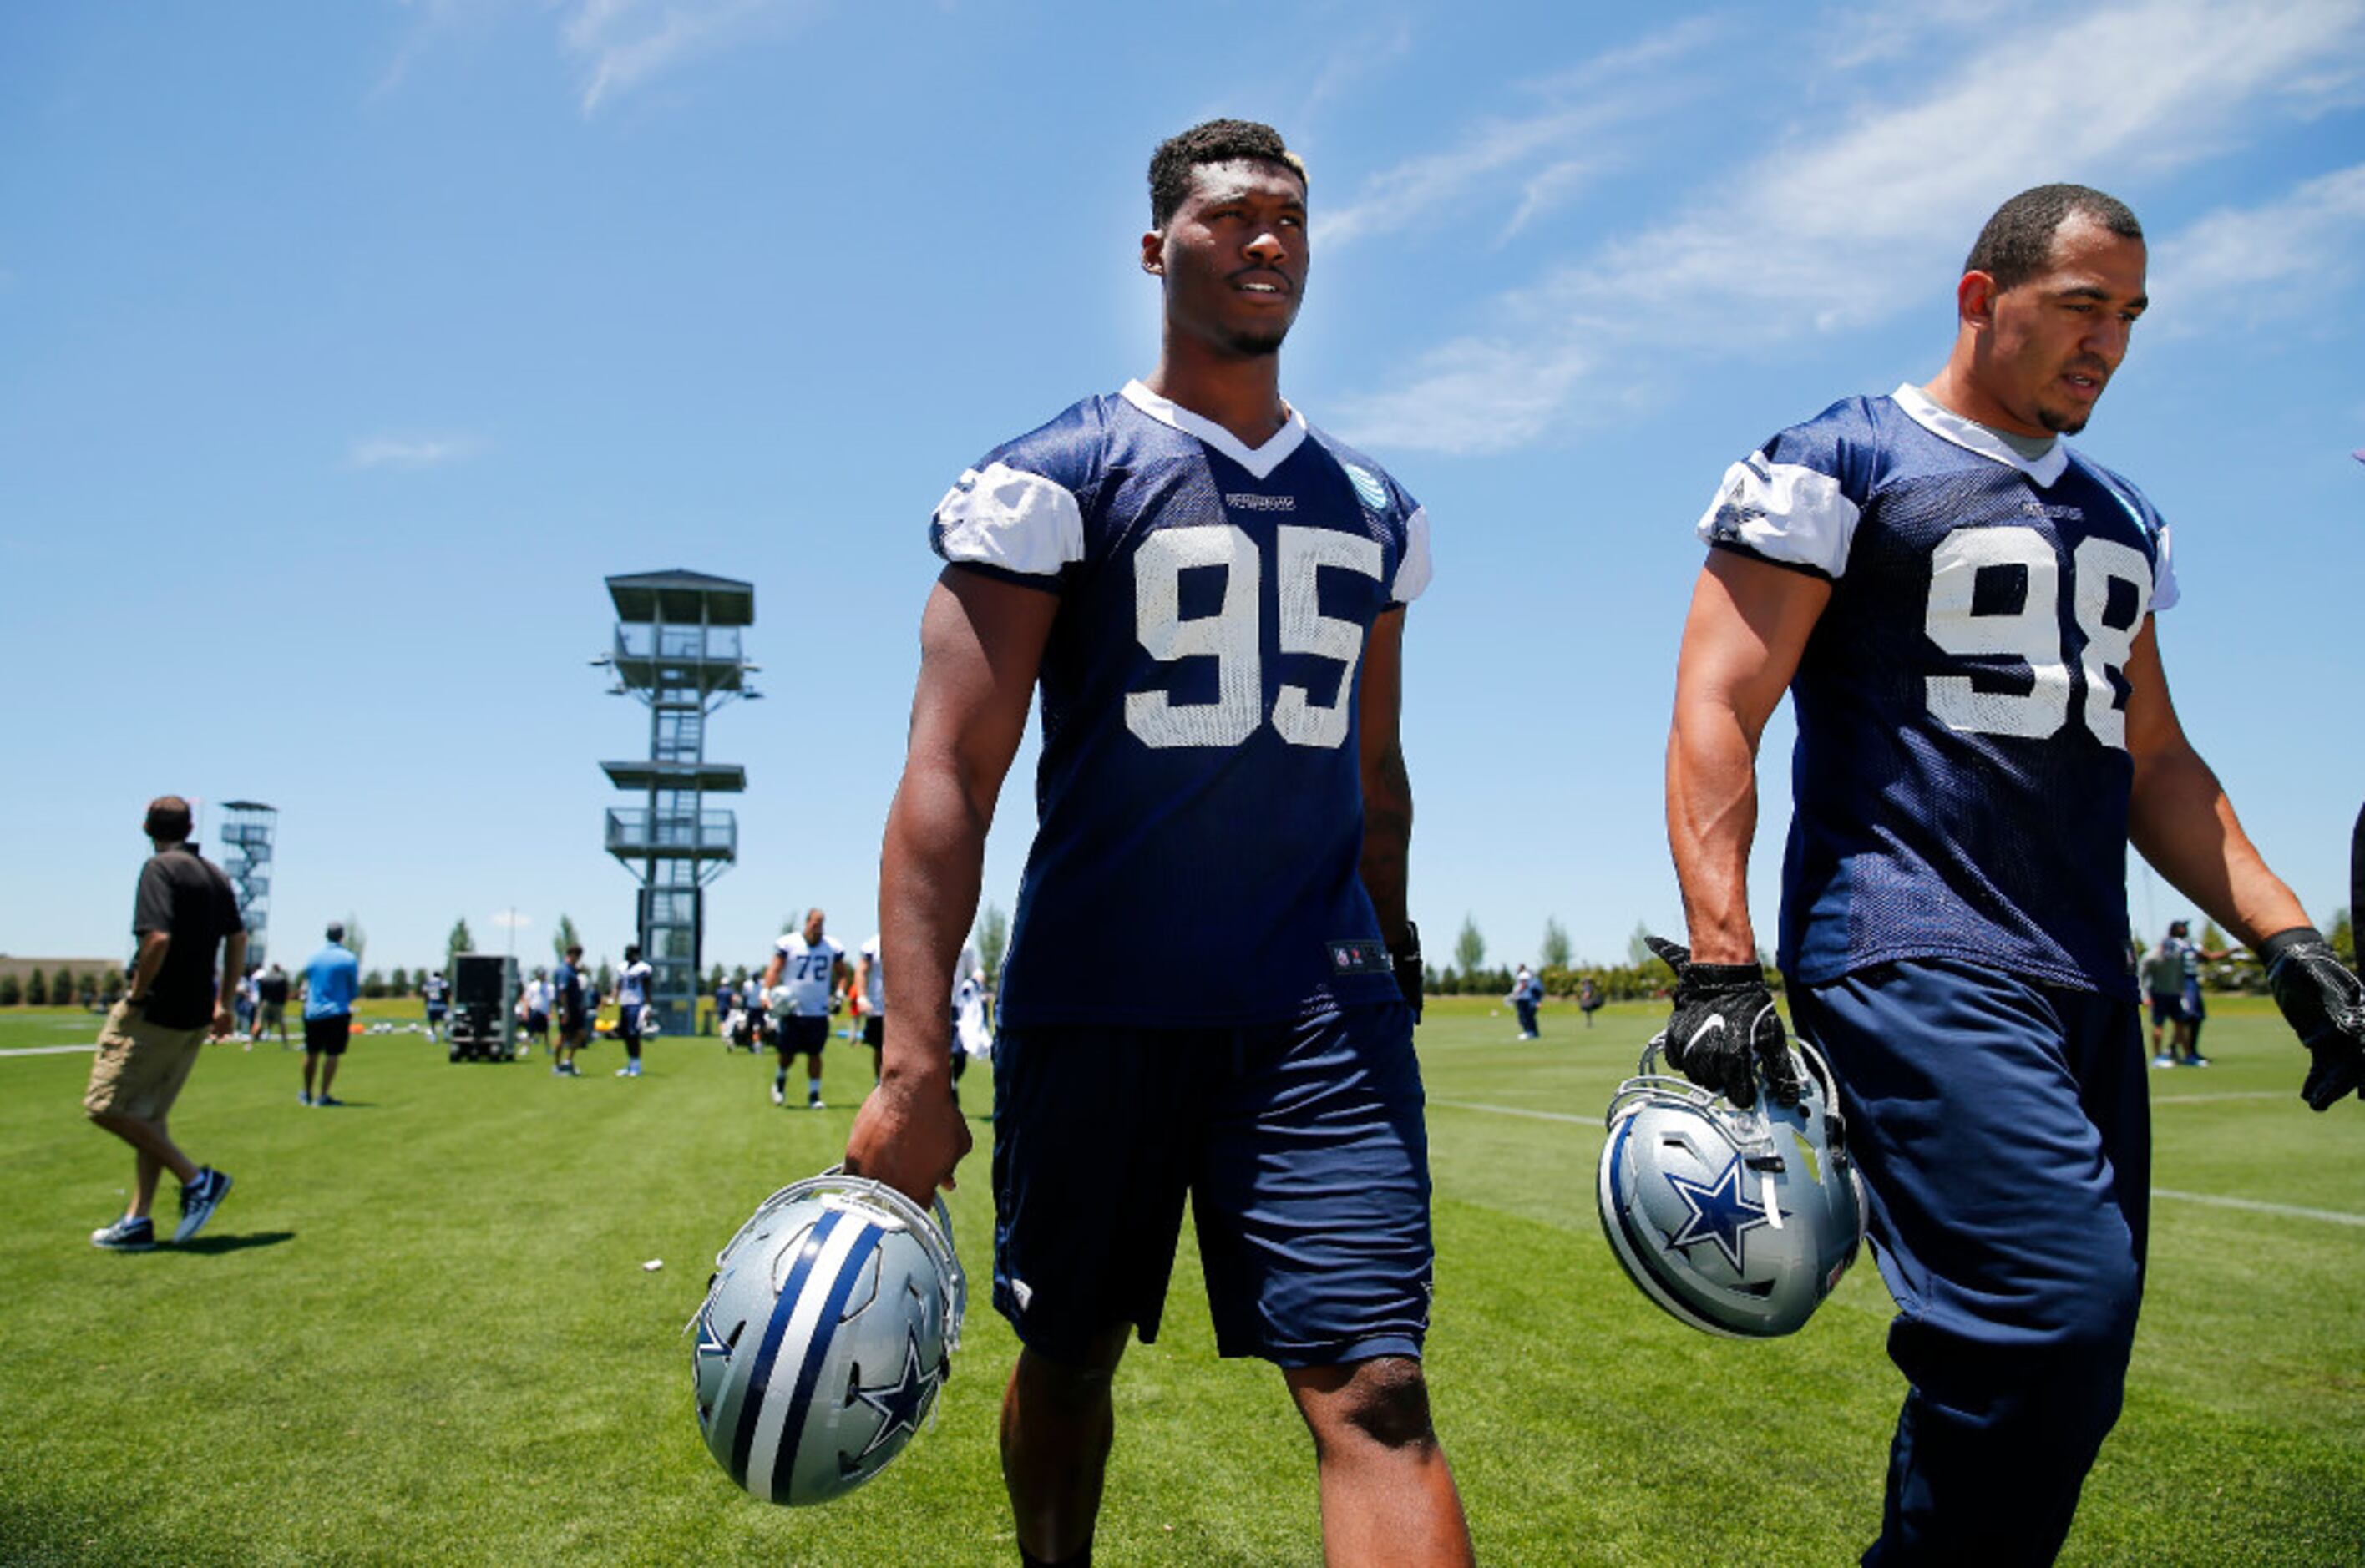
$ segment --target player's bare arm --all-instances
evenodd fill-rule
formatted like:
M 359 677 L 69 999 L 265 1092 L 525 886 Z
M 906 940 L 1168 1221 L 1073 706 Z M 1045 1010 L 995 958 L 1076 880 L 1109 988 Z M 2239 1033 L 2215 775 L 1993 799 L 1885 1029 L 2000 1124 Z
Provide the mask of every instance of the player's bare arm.
M 1413 823 L 1413 800 L 1400 737 L 1402 638 L 1406 615 L 1401 607 L 1377 616 L 1365 641 L 1359 707 L 1360 762 L 1364 820 L 1360 877 L 1375 908 L 1384 939 L 1394 953 L 1409 950 L 1407 888 L 1409 840 Z
M 899 974 L 898 990 L 914 997 L 950 996 L 955 965 L 978 904 L 984 845 L 1004 775 L 1022 738 L 1041 656 L 1059 603 L 1057 596 L 953 566 L 943 572 L 923 615 L 922 665 L 913 703 L 905 770 L 891 805 L 882 851 L 880 879 L 880 963 Z M 857 1115 L 846 1151 L 847 1170 L 887 1182 L 924 1204 L 953 1182 L 954 1169 L 972 1139 L 950 1094 L 950 1019 L 941 1007 L 893 1009 L 885 1025 L 880 1082 Z
M 1827 580 L 1724 551 L 1715 551 L 1698 579 L 1681 644 L 1665 783 L 1668 833 L 1695 960 L 1708 964 L 1755 964 L 1757 950 L 1747 906 L 1746 870 L 1758 815 L 1754 762 L 1765 724 L 1787 690 L 1817 620 L 1832 594 Z
M 2256 948 L 2270 935 L 2310 924 L 2298 900 L 2267 865 L 2239 823 L 2231 802 L 2215 775 L 2185 735 L 2173 707 L 2157 643 L 2156 622 L 2147 620 L 2133 646 L 2127 666 L 2126 740 L 2134 766 L 2129 820 L 2130 838 L 2147 861 L 2248 947 Z

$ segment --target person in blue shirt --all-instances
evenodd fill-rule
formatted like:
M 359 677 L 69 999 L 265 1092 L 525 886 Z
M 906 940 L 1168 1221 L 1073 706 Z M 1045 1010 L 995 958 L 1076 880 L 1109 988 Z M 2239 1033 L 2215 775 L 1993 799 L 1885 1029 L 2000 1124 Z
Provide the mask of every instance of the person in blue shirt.
M 345 932 L 342 923 L 332 923 L 326 927 L 326 945 L 307 962 L 306 972 L 305 1019 L 305 1058 L 299 1103 L 325 1107 L 342 1104 L 330 1092 L 351 1036 L 352 1015 L 358 989 L 358 958 L 342 944 Z M 318 1072 L 318 1092 L 313 1089 Z
M 420 987 L 426 1019 L 432 1037 L 441 1043 L 444 1036 L 444 1024 L 448 1012 L 448 983 L 440 970 L 432 972 Z
M 2145 1272 L 2149 1159 L 2147 1075 L 2127 955 L 2127 845 L 2270 963 L 2277 1001 L 2315 1058 L 2301 1093 L 2319 1112 L 2365 1081 L 2365 1013 L 2357 986 L 2256 849 L 2172 707 L 2153 622 L 2179 599 L 2167 525 L 2137 488 L 2063 441 L 2084 428 L 2147 304 L 2143 230 L 2122 202 L 2081 185 L 2026 190 L 1999 207 L 1972 247 L 1957 286 L 1958 332 L 1945 366 L 1927 385 L 1841 401 L 1732 465 L 1698 528 L 1709 548 L 1683 633 L 1666 773 L 1668 831 L 1688 924 L 1690 949 L 1664 945 L 1679 978 L 1667 1037 L 1671 1065 L 1740 1105 L 1798 1100 L 1797 1073 L 1757 957 L 1746 889 L 1759 736 L 1786 690 L 1796 709 L 1793 796 L 1777 953 L 1793 1017 L 1835 1070 L 1880 1271 L 1900 1307 L 1887 1343 L 1909 1386 L 1891 1445 L 1881 1529 L 1864 1562 L 2043 1563 L 2061 1550 L 2088 1471 L 2119 1414 Z
M 1412 1039 L 1419 964 L 1405 897 L 1411 802 L 1397 725 L 1405 610 L 1430 576 L 1427 515 L 1372 459 L 1317 430 L 1280 396 L 1278 354 L 1307 279 L 1306 170 L 1270 127 L 1227 119 L 1173 137 L 1151 159 L 1151 221 L 1138 263 L 1161 287 L 1164 340 L 1156 371 L 986 454 L 938 503 L 930 541 L 946 564 L 925 610 L 908 756 L 881 854 L 881 959 L 906 998 L 947 998 L 977 903 L 984 836 L 1038 685 L 1042 716 L 1037 817 L 1002 976 L 994 1069 L 995 1304 L 1022 1343 L 1003 1405 L 1003 1467 L 1024 1562 L 1089 1562 L 1113 1427 L 1110 1383 L 1132 1334 L 1155 1338 L 1187 1194 L 1221 1353 L 1272 1361 L 1314 1439 L 1326 1558 L 1362 1564 L 1469 1562 L 1471 1543 L 1420 1369 L 1432 1262 L 1423 1099 Z M 927 1203 L 970 1141 L 952 1092 L 948 1010 L 940 1003 L 888 1010 L 880 1082 L 855 1119 L 845 1164 Z

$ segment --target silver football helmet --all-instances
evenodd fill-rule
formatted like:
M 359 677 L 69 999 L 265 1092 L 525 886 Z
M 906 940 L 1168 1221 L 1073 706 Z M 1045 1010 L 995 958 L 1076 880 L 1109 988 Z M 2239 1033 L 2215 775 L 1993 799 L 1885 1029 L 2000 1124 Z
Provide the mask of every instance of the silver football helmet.
M 865 1484 L 902 1450 L 929 1415 L 958 1342 L 966 1304 L 966 1280 L 953 1247 L 949 1216 L 939 1198 L 933 1216 L 892 1187 L 834 1170 L 774 1193 L 722 1250 L 695 1327 L 693 1364 L 697 1415 L 708 1448 L 736 1483 L 758 1498 L 792 1506 L 825 1502 Z
M 1835 1082 L 1821 1058 L 1802 1039 L 1790 1042 L 1802 1065 L 1800 1103 L 1786 1111 L 1763 1095 L 1752 1110 L 1740 1110 L 1713 1092 L 1655 1070 L 1664 1036 L 1646 1047 L 1636 1076 L 1623 1082 L 1610 1103 L 1596 1187 L 1601 1226 L 1626 1272 L 1652 1300 L 1679 1320 L 1708 1332 L 1740 1338 L 1777 1337 L 1799 1329 L 1855 1260 L 1865 1231 L 1861 1180 L 1848 1154 Z

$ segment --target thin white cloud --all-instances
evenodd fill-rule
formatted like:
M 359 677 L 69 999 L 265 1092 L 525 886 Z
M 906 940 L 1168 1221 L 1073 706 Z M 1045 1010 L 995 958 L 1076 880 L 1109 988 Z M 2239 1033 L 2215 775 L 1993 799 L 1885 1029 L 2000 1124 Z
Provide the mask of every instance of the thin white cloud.
M 691 62 L 745 45 L 779 42 L 830 7 L 830 0 L 399 0 L 419 17 L 370 95 L 373 99 L 395 92 L 426 52 L 467 33 L 481 31 L 501 19 L 529 12 L 555 17 L 560 51 L 580 71 L 580 108 L 587 117 L 643 84 Z
M 486 447 L 478 438 L 463 435 L 400 436 L 379 434 L 357 440 L 349 446 L 348 462 L 354 468 L 424 469 L 458 461 L 479 454 Z
M 1372 443 L 1470 452 L 1523 446 L 1686 361 L 1748 353 L 1797 334 L 1850 330 L 1889 318 L 1944 285 L 1979 222 L 2001 198 L 2044 179 L 2167 169 L 2220 152 L 2262 127 L 2275 108 L 2305 113 L 2353 85 L 2354 73 L 2325 70 L 2324 62 L 2358 59 L 2365 35 L 2365 0 L 2263 9 L 2228 0 L 2141 0 L 2064 20 L 2058 12 L 2030 11 L 1998 24 L 1919 100 L 1872 106 L 1835 128 L 1799 135 L 1716 183 L 1706 198 L 1495 302 L 1497 330 L 1441 346 L 1419 360 L 1406 383 L 1348 402 L 1340 427 Z M 2338 210 L 2347 186 L 2317 199 Z
M 576 0 L 561 26 L 564 47 L 582 63 L 586 78 L 580 106 L 587 116 L 597 112 L 603 104 L 681 64 L 750 41 L 774 41 L 796 30 L 827 8 L 827 0 Z
M 2277 199 L 2247 207 L 2220 209 L 2204 217 L 2177 235 L 2155 245 L 2147 288 L 2164 320 L 2175 325 L 2196 319 L 2201 308 L 2259 300 L 2263 313 L 2273 313 L 2279 300 L 2296 309 L 2320 299 L 2322 286 L 2354 273 L 2359 240 L 2365 235 L 2365 162 L 2305 182 Z M 2306 286 L 2295 295 L 2281 293 L 2281 286 L 2298 281 Z
M 1698 17 L 1522 89 L 1524 95 L 1542 101 L 1527 114 L 1490 117 L 1449 149 L 1404 161 L 1368 178 L 1352 196 L 1335 209 L 1317 203 L 1311 238 L 1322 249 L 1433 221 L 1440 212 L 1493 197 L 1518 200 L 1505 238 L 1576 190 L 1580 174 L 1601 165 L 1597 148 L 1611 127 L 1675 108 L 1681 95 L 1667 81 L 1645 74 L 1701 50 L 1720 35 L 1715 23 Z

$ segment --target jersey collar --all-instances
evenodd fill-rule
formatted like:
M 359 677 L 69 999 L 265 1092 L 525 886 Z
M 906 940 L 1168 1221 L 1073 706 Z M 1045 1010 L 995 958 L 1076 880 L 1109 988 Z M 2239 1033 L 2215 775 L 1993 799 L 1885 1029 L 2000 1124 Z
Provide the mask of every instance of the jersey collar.
M 2061 477 L 2070 461 L 2067 444 L 2057 437 L 2042 459 L 2029 460 L 1985 427 L 1946 409 L 1911 384 L 1900 384 L 1891 398 L 1908 416 L 1935 435 L 1967 450 L 2016 468 L 2048 488 Z
M 1301 415 L 1284 402 L 1287 416 L 1282 428 L 1261 446 L 1250 449 L 1227 429 L 1151 391 L 1136 378 L 1122 387 L 1120 395 L 1144 414 L 1173 429 L 1194 437 L 1225 454 L 1259 480 L 1264 479 L 1301 445 L 1308 431 Z

